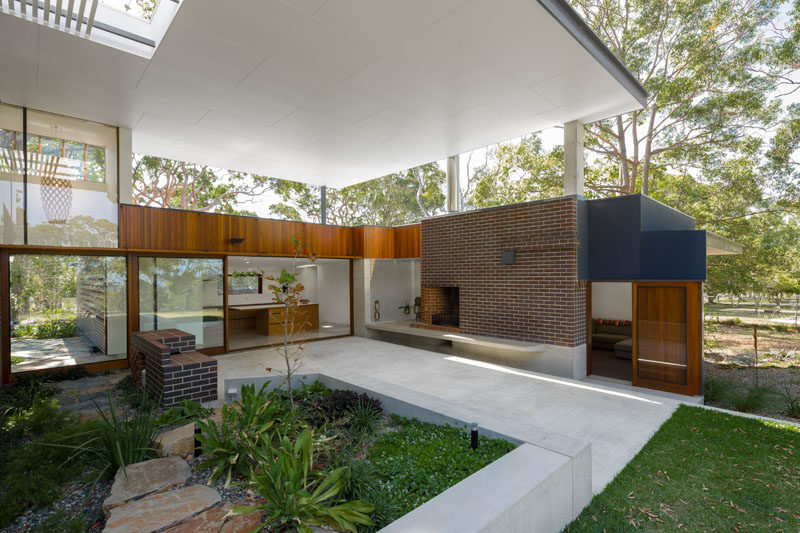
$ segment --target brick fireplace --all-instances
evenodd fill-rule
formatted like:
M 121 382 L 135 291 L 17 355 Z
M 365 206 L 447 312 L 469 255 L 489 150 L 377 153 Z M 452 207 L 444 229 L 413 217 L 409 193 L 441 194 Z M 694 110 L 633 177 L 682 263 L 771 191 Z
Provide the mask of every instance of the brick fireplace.
M 566 348 L 577 347 L 585 344 L 586 332 L 585 284 L 578 277 L 578 202 L 574 196 L 539 201 L 428 218 L 422 221 L 421 242 L 421 324 L 428 327 L 462 333 L 539 343 Z M 459 327 L 434 325 L 434 315 L 451 314 L 454 300 Z M 512 261 L 507 263 L 504 252 L 514 252 Z M 455 287 L 457 297 L 450 292 Z
M 460 318 L 459 286 L 421 286 L 421 311 L 420 324 L 424 326 L 436 326 L 435 329 L 458 331 Z

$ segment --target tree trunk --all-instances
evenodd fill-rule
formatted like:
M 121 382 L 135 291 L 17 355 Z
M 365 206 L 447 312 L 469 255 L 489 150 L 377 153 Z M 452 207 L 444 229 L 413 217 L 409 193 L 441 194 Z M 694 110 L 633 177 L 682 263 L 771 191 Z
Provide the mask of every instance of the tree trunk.
M 649 179 L 650 165 L 652 153 L 652 147 L 654 123 L 656 115 L 657 107 L 654 103 L 653 105 L 648 126 L 644 157 L 642 171 L 642 184 L 641 193 L 645 196 L 649 195 Z
M 620 163 L 620 187 L 627 192 L 630 188 L 630 172 L 629 163 L 627 159 L 627 148 L 625 140 L 624 128 L 622 116 L 620 115 L 616 116 L 617 132 L 619 141 Z

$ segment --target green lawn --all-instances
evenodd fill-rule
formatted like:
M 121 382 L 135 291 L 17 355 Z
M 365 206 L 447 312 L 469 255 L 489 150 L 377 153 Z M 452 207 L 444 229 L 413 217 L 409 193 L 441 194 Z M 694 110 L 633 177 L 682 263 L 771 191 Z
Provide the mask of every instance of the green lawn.
M 565 531 L 617 532 L 625 531 L 800 531 L 800 428 L 754 420 L 695 407 L 681 406 L 635 457 L 600 494 L 596 495 L 588 506 Z

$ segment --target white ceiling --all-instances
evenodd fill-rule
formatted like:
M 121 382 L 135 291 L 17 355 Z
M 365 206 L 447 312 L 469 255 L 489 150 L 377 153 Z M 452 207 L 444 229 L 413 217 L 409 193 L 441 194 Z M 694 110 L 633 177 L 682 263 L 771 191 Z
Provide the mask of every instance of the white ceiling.
M 349 185 L 574 120 L 588 122 L 640 107 L 636 97 L 535 0 L 191 0 L 183 3 L 151 60 L 7 15 L 0 15 L 0 101 L 133 128 L 133 151 L 333 187 Z

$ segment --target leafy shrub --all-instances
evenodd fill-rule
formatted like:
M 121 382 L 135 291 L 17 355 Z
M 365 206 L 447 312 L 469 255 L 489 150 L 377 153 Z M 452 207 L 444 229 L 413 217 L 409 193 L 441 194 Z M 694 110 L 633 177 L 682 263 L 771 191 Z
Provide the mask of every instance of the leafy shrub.
M 91 458 L 99 464 L 98 477 L 113 477 L 119 469 L 149 459 L 156 454 L 151 444 L 158 430 L 153 410 L 122 410 L 118 413 L 109 390 L 108 394 L 109 408 L 108 416 L 98 405 L 97 409 L 101 417 L 99 420 L 89 422 L 89 429 L 81 435 L 84 441 L 79 444 L 62 444 L 63 447 L 73 450 L 73 455 L 70 459 L 82 456 Z
M 464 430 L 450 426 L 443 426 L 392 416 L 392 421 L 400 426 L 399 430 L 381 434 L 368 452 L 368 458 L 375 467 L 383 489 L 398 505 L 398 513 L 384 518 L 385 522 L 376 521 L 376 525 L 383 526 L 412 510 L 510 451 L 514 446 L 507 441 L 480 436 L 477 450 L 470 449 L 470 437 Z
M 198 468 L 214 467 L 209 483 L 213 483 L 221 475 L 225 475 L 225 487 L 230 486 L 233 474 L 247 477 L 253 465 L 253 451 L 269 445 L 274 431 L 287 432 L 289 411 L 283 402 L 273 401 L 271 396 L 266 390 L 268 381 L 256 393 L 254 385 L 244 385 L 241 389 L 241 401 L 231 405 L 223 405 L 221 413 L 222 421 L 219 425 L 212 419 L 196 421 L 203 434 L 197 437 L 203 443 L 202 448 L 203 453 L 212 455 L 200 464 Z
M 33 338 L 38 339 L 61 338 L 66 338 L 75 336 L 78 330 L 76 319 L 66 320 L 58 320 L 50 319 L 45 321 L 15 326 L 11 334 L 12 338 Z
M 56 430 L 64 419 L 53 399 L 59 393 L 59 388 L 32 375 L 20 375 L 13 383 L 0 388 L 0 435 L 0 443 L 12 441 L 23 436 L 34 437 L 46 430 Z
M 744 412 L 752 412 L 761 410 L 768 406 L 772 397 L 776 393 L 772 388 L 764 386 L 745 386 L 738 388 L 733 388 L 726 393 L 725 400 L 731 404 L 736 410 Z
M 343 488 L 344 467 L 320 474 L 313 469 L 313 451 L 311 430 L 306 428 L 293 443 L 288 436 L 282 436 L 276 446 L 269 446 L 268 451 L 259 451 L 261 473 L 251 475 L 251 486 L 267 501 L 261 505 L 249 507 L 242 506 L 234 507 L 234 512 L 247 513 L 263 510 L 272 528 L 281 531 L 292 528 L 301 533 L 312 533 L 311 527 L 327 526 L 355 533 L 358 525 L 371 526 L 372 522 L 367 514 L 373 510 L 373 506 L 361 501 L 340 502 L 339 497 Z
M 168 427 L 185 424 L 210 417 L 213 414 L 214 410 L 210 408 L 204 408 L 200 403 L 185 399 L 181 401 L 180 405 L 166 410 L 156 419 L 156 425 L 160 428 Z
M 349 390 L 336 390 L 325 396 L 312 396 L 300 405 L 304 408 L 309 423 L 315 427 L 320 427 L 325 424 L 337 422 L 348 416 L 352 411 L 360 406 L 368 407 L 378 412 L 382 411 L 381 402 L 365 393 L 360 394 Z
M 62 493 L 60 488 L 63 483 L 81 479 L 94 466 L 83 456 L 73 457 L 73 450 L 64 444 L 79 444 L 87 427 L 83 424 L 64 424 L 60 427 L 46 432 L 25 445 L 14 447 L 3 447 L 0 462 L 0 499 L 3 503 L 0 507 L 0 528 L 7 526 L 30 507 L 41 508 L 48 506 L 61 497 Z M 63 531 L 63 524 L 49 531 Z
M 359 403 L 359 405 L 349 411 L 349 427 L 356 435 L 370 435 L 374 432 L 381 420 L 381 409 L 375 409 L 374 405 L 370 404 Z
M 734 384 L 731 380 L 724 378 L 710 377 L 704 379 L 704 394 L 706 403 L 711 402 L 719 402 L 724 401 L 729 391 L 733 388 Z
M 149 394 L 146 390 L 138 387 L 133 381 L 130 374 L 118 382 L 115 387 L 121 394 L 122 401 L 130 408 L 138 410 L 151 411 L 157 408 L 157 402 Z
M 787 384 L 781 393 L 782 400 L 786 408 L 785 413 L 787 416 L 795 418 L 800 418 L 800 394 L 793 392 L 791 388 Z
M 366 496 L 371 495 L 380 487 L 377 472 L 374 466 L 368 461 L 361 459 L 355 459 L 349 458 L 340 466 L 343 467 L 342 484 L 342 497 L 349 500 L 358 500 L 369 501 Z
M 12 354 L 11 359 L 11 366 L 13 366 L 21 363 L 24 362 L 24 359 L 20 357 L 14 356 Z

